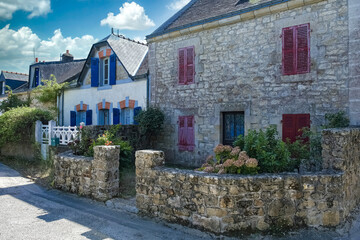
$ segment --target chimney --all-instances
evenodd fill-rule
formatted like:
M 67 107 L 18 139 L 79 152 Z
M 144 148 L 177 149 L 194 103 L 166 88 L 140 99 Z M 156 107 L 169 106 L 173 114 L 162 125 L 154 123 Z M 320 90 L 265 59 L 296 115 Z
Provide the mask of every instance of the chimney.
M 62 62 L 71 62 L 75 59 L 74 58 L 72 54 L 70 54 L 69 50 L 66 50 L 66 54 L 65 52 L 62 56 Z
M 38 58 L 36 56 L 35 61 L 37 64 L 38 62 Z

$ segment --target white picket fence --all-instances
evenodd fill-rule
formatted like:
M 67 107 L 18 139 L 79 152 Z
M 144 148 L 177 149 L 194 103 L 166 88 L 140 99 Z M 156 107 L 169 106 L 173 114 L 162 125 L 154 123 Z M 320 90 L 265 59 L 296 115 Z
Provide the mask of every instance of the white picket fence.
M 50 121 L 49 120 L 48 125 L 43 125 L 41 121 L 37 121 L 36 124 L 35 132 L 36 142 L 43 144 L 51 145 L 51 139 L 54 138 L 59 138 L 59 144 L 62 145 L 66 145 L 70 142 L 74 141 L 78 136 L 78 132 L 79 132 L 78 128 L 75 126 L 56 126 L 56 122 L 54 121 Z

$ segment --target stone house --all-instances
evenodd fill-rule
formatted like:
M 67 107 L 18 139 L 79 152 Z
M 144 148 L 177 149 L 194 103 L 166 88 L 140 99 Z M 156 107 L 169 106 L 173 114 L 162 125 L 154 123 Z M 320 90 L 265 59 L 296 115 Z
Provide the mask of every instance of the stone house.
M 274 124 L 283 138 L 293 139 L 299 134 L 298 129 L 307 126 L 314 128 L 324 123 L 324 114 L 345 111 L 350 118 L 352 125 L 360 125 L 360 2 L 356 0 L 201 0 L 193 0 L 146 38 L 149 44 L 149 67 L 151 78 L 150 104 L 163 110 L 166 116 L 164 128 L 157 142 L 157 148 L 165 151 L 167 161 L 184 165 L 199 166 L 218 143 L 231 144 L 238 134 L 246 134 L 249 129 L 260 129 Z
M 148 64 L 147 60 L 148 46 L 144 44 L 131 40 L 120 35 L 111 34 L 93 45 L 89 53 L 82 70 L 75 85 L 65 90 L 59 101 L 59 107 L 61 110 L 60 125 L 72 126 L 79 125 L 82 121 L 87 125 L 92 125 L 135 124 L 134 116 L 147 106 L 148 82 Z

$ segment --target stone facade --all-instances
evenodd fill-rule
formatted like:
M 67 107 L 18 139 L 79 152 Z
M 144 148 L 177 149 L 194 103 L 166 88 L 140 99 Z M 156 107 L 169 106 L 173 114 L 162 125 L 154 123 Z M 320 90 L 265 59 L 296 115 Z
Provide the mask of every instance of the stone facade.
M 54 156 L 55 180 L 55 187 L 65 191 L 67 191 L 81 195 L 88 196 L 101 201 L 105 201 L 119 194 L 119 160 L 120 146 L 96 146 L 94 149 L 94 158 L 81 156 L 76 156 L 68 152 L 57 155 Z
M 176 169 L 164 168 L 164 153 L 160 151 L 136 151 L 137 193 L 137 207 L 141 213 L 171 221 L 181 222 L 217 233 L 245 230 L 266 230 L 272 227 L 279 227 L 324 226 L 328 227 L 339 225 L 359 202 L 360 198 L 360 189 L 358 185 L 360 173 L 360 129 L 344 129 L 340 130 L 327 130 L 323 132 L 323 144 L 324 172 L 303 175 L 294 173 L 274 174 L 265 174 L 252 176 L 240 175 L 222 175 Z
M 348 0 L 306 1 L 294 1 L 283 3 L 272 9 L 264 9 L 265 14 L 260 14 L 261 10 L 244 14 L 227 19 L 216 21 L 167 34 L 149 40 L 149 66 L 151 78 L 151 104 L 163 110 L 166 116 L 164 131 L 159 138 L 157 148 L 164 151 L 169 161 L 185 165 L 199 166 L 218 143 L 223 141 L 223 112 L 244 112 L 245 124 L 245 134 L 250 129 L 259 129 L 272 125 L 276 125 L 281 136 L 282 131 L 282 114 L 310 114 L 312 127 L 324 124 L 324 114 L 342 111 L 349 112 L 349 90 L 348 86 L 349 70 L 349 33 Z M 282 28 L 297 25 L 311 23 L 310 43 L 311 69 L 310 73 L 287 76 L 282 75 Z M 195 49 L 195 84 L 178 85 L 178 49 L 193 45 Z M 195 115 L 195 150 L 191 152 L 178 151 L 178 116 L 188 116 Z

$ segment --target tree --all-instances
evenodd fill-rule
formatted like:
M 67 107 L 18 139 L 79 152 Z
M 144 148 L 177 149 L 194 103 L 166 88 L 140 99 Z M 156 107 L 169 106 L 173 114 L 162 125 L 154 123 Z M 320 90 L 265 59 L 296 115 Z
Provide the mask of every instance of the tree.
M 28 107 L 30 104 L 31 100 L 29 99 L 25 101 L 21 100 L 17 95 L 13 94 L 13 93 L 10 87 L 6 85 L 6 86 L 8 89 L 6 92 L 8 95 L 7 99 L 3 100 L 5 101 L 0 102 L 0 112 L 4 113 L 14 108 L 21 107 Z

